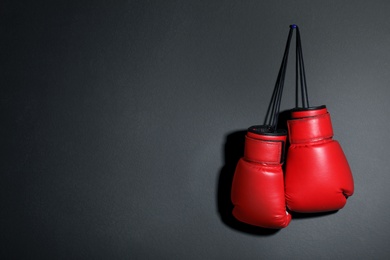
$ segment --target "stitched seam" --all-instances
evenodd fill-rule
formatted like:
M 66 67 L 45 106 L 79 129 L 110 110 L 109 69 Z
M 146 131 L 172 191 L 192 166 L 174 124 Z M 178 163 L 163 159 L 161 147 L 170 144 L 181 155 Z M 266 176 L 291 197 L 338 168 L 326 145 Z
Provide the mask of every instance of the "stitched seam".
M 267 141 L 255 139 L 249 137 L 247 138 L 252 140 L 251 141 L 270 145 L 274 147 L 278 147 L 278 150 L 277 155 L 278 159 L 277 160 L 269 161 L 261 161 L 255 160 L 247 156 L 245 156 L 245 159 L 249 161 L 259 163 L 276 164 L 280 164 L 281 153 L 282 149 L 282 142 L 280 141 Z

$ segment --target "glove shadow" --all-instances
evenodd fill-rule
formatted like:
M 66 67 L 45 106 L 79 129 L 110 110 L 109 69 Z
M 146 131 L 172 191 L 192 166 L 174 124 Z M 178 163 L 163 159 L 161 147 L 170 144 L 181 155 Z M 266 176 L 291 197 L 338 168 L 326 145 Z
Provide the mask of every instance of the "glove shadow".
M 224 156 L 224 166 L 220 169 L 217 187 L 217 209 L 221 220 L 224 224 L 233 229 L 242 232 L 254 235 L 267 236 L 275 234 L 281 229 L 268 229 L 247 224 L 239 221 L 232 215 L 233 205 L 231 201 L 231 188 L 236 166 L 239 160 L 244 154 L 245 137 L 247 130 L 240 130 L 227 134 L 223 148 Z
M 291 215 L 293 220 L 303 219 L 314 218 L 324 217 L 330 215 L 334 214 L 338 212 L 338 210 L 334 210 L 334 211 L 321 212 L 315 213 L 307 213 L 293 212 L 289 212 Z

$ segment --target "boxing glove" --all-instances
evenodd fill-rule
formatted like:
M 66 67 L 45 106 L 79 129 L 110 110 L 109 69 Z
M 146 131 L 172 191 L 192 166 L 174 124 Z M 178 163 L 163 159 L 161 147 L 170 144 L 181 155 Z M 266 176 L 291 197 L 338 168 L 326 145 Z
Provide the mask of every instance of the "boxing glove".
M 238 162 L 233 179 L 231 193 L 231 199 L 234 206 L 232 213 L 235 218 L 242 222 L 261 227 L 278 229 L 286 227 L 291 222 L 291 215 L 286 212 L 286 207 L 284 191 L 284 178 L 282 168 L 284 150 L 286 139 L 286 131 L 279 130 L 275 133 L 267 133 L 262 126 L 254 126 L 248 129 L 245 140 L 244 156 Z
M 285 177 L 285 190 L 287 207 L 292 211 L 306 213 L 311 213 L 333 211 L 343 208 L 346 203 L 347 198 L 353 194 L 354 190 L 354 186 L 353 177 L 349 165 L 340 145 L 337 141 L 333 140 L 333 132 L 330 115 L 325 105 L 320 107 L 293 110 L 291 114 L 291 119 L 287 122 L 290 145 L 287 155 Z

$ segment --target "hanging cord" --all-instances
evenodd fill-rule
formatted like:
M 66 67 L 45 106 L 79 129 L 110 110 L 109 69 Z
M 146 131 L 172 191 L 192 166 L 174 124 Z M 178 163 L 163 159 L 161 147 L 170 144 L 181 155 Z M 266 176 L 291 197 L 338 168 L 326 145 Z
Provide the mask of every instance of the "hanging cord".
M 299 106 L 299 86 L 300 84 L 302 107 L 306 108 L 310 107 L 308 97 L 307 87 L 306 80 L 304 65 L 302 49 L 300 34 L 300 32 L 298 26 L 296 26 L 297 33 L 296 34 L 296 108 L 300 107 Z
M 282 96 L 286 71 L 291 40 L 294 28 L 298 29 L 296 25 L 291 25 L 290 28 L 288 37 L 283 58 L 282 62 L 275 85 L 270 104 L 269 105 L 264 123 L 264 124 L 269 132 L 276 132 Z

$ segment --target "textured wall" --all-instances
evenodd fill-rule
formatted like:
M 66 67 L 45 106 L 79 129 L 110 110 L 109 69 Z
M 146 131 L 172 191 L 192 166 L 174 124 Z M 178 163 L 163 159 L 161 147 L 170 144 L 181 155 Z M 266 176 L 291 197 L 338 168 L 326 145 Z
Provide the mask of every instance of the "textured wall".
M 89 1 L 26 1 L 2 2 L 0 10 L 0 87 L 2 124 L 1 128 L 1 256 L 21 259 L 285 259 L 389 259 L 389 202 L 390 192 L 389 149 L 390 45 L 390 1 L 301 1 Z M 340 212 L 326 215 L 297 216 L 286 229 L 273 232 L 236 223 L 230 216 L 229 186 L 236 161 L 243 151 L 242 131 L 253 124 L 262 124 L 280 64 L 290 23 L 300 25 L 311 105 L 326 105 L 331 113 L 336 139 L 340 141 L 354 174 L 355 194 Z M 289 65 L 282 108 L 286 110 L 294 105 L 293 67 Z

